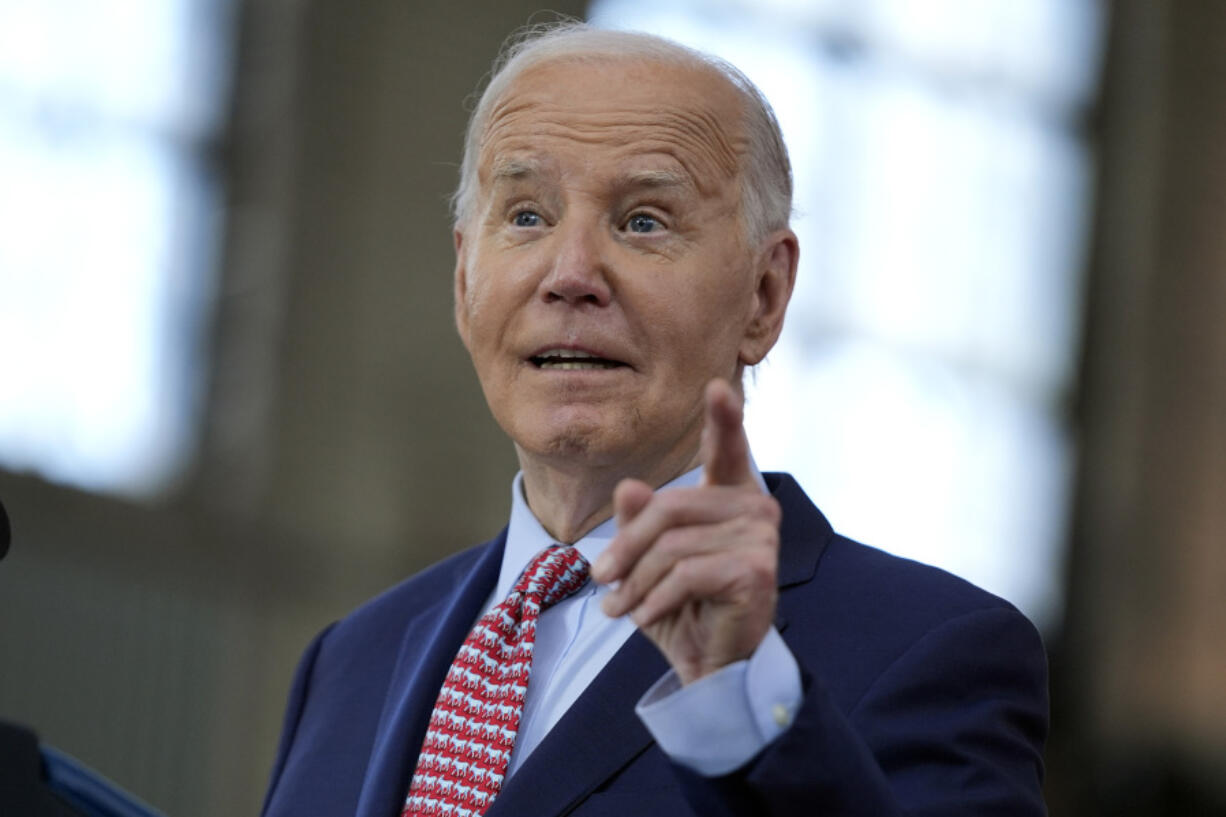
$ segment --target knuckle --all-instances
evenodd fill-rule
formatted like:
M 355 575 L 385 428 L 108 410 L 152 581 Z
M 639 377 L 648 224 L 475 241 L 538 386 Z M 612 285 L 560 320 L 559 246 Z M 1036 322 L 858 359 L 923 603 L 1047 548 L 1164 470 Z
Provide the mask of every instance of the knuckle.
M 768 551 L 771 558 L 776 559 L 779 546 L 780 536 L 778 526 L 773 524 L 765 524 L 759 528 L 759 540 L 764 549 Z
M 769 501 L 769 517 L 774 528 L 778 529 L 782 521 L 782 508 L 778 501 L 772 497 Z
M 757 538 L 759 525 L 752 517 L 738 516 L 731 521 L 730 530 L 735 537 L 738 544 L 744 544 L 752 542 Z
M 657 539 L 655 547 L 660 556 L 664 557 L 669 561 L 674 561 L 684 555 L 690 549 L 690 537 L 684 529 L 672 528 L 661 534 Z
M 742 516 L 736 518 L 733 523 L 733 530 L 740 541 L 748 545 L 757 545 L 769 542 L 773 538 L 777 537 L 777 530 L 769 521 L 753 516 Z
M 756 551 L 756 558 L 751 560 L 751 570 L 759 583 L 768 584 L 773 587 L 776 581 L 777 569 L 777 563 L 772 554 Z
M 778 501 L 771 496 L 763 494 L 755 497 L 752 512 L 754 516 L 770 522 L 775 525 L 778 525 L 782 515 Z
M 674 578 L 684 586 L 689 586 L 697 579 L 701 572 L 701 565 L 697 560 L 685 559 L 678 562 L 673 569 Z
M 751 547 L 744 549 L 740 552 L 737 564 L 738 573 L 750 584 L 755 587 L 774 586 L 777 574 L 777 557 L 774 549 L 769 547 Z

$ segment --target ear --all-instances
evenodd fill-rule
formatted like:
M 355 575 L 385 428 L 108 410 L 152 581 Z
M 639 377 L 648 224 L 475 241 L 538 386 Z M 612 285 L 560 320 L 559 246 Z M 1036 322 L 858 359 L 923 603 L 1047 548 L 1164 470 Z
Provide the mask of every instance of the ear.
M 459 335 L 466 348 L 469 348 L 468 323 L 467 287 L 467 269 L 465 252 L 463 246 L 463 235 L 461 230 L 457 229 L 452 232 L 456 257 L 454 276 L 454 305 L 456 326 Z
M 799 254 L 798 240 L 790 229 L 783 229 L 771 234 L 764 242 L 756 260 L 752 311 L 739 352 L 739 362 L 748 367 L 760 362 L 775 344 L 782 329 L 784 317 L 794 286 Z

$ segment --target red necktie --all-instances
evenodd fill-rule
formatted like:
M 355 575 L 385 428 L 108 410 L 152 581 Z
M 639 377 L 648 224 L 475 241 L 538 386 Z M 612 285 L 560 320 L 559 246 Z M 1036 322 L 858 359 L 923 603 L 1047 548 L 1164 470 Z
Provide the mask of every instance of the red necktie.
M 579 589 L 587 581 L 588 563 L 573 546 L 550 546 L 535 557 L 507 597 L 479 620 L 456 655 L 438 696 L 401 817 L 476 817 L 484 814 L 500 790 L 520 722 L 531 665 L 537 619 L 541 611 Z

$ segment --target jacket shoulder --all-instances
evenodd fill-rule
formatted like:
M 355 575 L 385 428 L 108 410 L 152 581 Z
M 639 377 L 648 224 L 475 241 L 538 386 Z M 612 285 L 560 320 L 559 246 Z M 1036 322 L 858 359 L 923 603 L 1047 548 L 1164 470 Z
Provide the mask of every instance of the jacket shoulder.
M 459 587 L 472 580 L 474 573 L 484 561 L 501 553 L 505 535 L 505 530 L 492 540 L 469 548 L 444 559 L 405 579 L 355 608 L 336 623 L 328 634 L 328 641 L 333 643 L 357 640 L 361 642 L 384 635 L 392 639 L 399 639 L 405 622 L 453 595 Z
M 941 568 L 890 553 L 836 534 L 824 553 L 819 573 L 829 573 L 840 582 L 847 582 L 856 588 L 855 598 L 849 600 L 862 614 L 869 615 L 875 610 L 894 619 L 918 619 L 917 624 L 940 621 L 978 610 L 999 608 L 1016 611 L 1011 603 Z
M 784 509 L 780 567 L 791 572 L 791 581 L 781 587 L 780 614 L 787 627 L 782 634 L 801 662 L 820 672 L 837 701 L 848 708 L 876 677 L 932 634 L 961 634 L 967 650 L 983 644 L 979 630 L 986 626 L 1027 654 L 1042 655 L 1041 639 L 1032 624 L 1011 603 L 945 570 L 872 547 L 836 533 L 798 485 L 786 475 L 768 481 Z M 948 640 L 953 649 L 960 642 L 957 636 Z
M 835 598 L 841 606 L 873 618 L 873 611 L 890 618 L 943 619 L 976 609 L 997 607 L 1014 609 L 1008 602 L 943 569 L 889 553 L 838 534 L 793 478 L 787 474 L 766 474 L 767 481 L 783 510 L 781 567 L 789 573 L 788 579 L 798 582 L 815 581 L 823 595 Z

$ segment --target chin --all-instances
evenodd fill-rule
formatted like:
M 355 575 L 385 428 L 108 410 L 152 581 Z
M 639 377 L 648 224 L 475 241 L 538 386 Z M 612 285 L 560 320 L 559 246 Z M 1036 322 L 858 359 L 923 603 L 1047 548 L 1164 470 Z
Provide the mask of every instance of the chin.
M 552 438 L 545 444 L 543 453 L 550 458 L 570 459 L 587 458 L 591 455 L 594 447 L 591 436 L 583 434 L 566 434 Z
M 595 466 L 614 461 L 625 455 L 628 444 L 633 444 L 634 434 L 612 433 L 616 423 L 611 423 L 605 418 L 549 418 L 543 423 L 533 423 L 531 428 L 521 428 L 510 434 L 520 448 L 530 455 L 554 461 L 559 464 L 563 462 L 583 466 Z
M 577 424 L 555 425 L 547 428 L 536 429 L 534 433 L 525 435 L 520 444 L 528 451 L 550 458 L 584 458 L 599 454 L 607 445 L 603 428 Z

